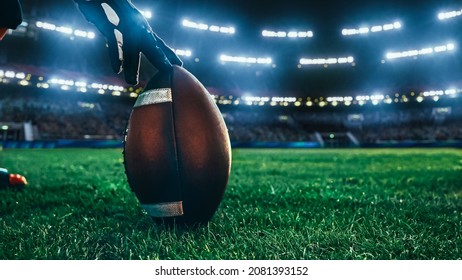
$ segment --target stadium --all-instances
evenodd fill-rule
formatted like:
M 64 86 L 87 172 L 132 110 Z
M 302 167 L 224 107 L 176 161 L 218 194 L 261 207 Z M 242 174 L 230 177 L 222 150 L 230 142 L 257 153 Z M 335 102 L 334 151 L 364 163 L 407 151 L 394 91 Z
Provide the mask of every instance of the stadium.
M 10 30 L 0 45 L 0 166 L 24 175 L 29 183 L 24 190 L 0 189 L 0 259 L 92 259 L 307 260 L 350 260 L 365 259 L 460 260 L 462 255 L 462 54 L 462 6 L 459 1 L 336 1 L 329 2 L 291 1 L 281 3 L 261 1 L 150 1 L 140 0 L 132 1 L 143 13 L 153 29 L 182 60 L 185 67 L 205 85 L 223 116 L 231 139 L 233 163 L 227 190 L 218 210 L 207 226 L 195 228 L 170 228 L 154 223 L 140 207 L 126 180 L 122 155 L 124 134 L 134 103 L 156 70 L 143 56 L 138 86 L 125 83 L 123 74 L 114 74 L 107 54 L 105 38 L 91 23 L 87 22 L 72 1 L 23 0 L 23 23 L 15 30 Z

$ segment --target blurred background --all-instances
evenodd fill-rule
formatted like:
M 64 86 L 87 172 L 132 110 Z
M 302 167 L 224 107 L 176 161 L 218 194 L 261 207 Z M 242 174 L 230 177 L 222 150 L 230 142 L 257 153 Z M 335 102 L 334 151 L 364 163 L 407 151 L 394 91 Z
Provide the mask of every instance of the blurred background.
M 131 1 L 142 11 L 154 30 L 184 60 L 184 66 L 202 82 L 213 96 L 227 123 L 233 146 L 334 147 L 408 146 L 462 146 L 462 59 L 461 50 L 462 4 L 458 1 L 285 1 L 219 1 L 191 0 L 148 1 Z M 121 74 L 114 74 L 111 69 L 104 38 L 80 13 L 72 0 L 23 0 L 22 4 L 24 21 L 18 29 L 9 33 L 0 44 L 0 143 L 5 147 L 120 146 L 132 105 L 155 70 L 143 58 L 140 85 L 134 86 L 126 85 Z

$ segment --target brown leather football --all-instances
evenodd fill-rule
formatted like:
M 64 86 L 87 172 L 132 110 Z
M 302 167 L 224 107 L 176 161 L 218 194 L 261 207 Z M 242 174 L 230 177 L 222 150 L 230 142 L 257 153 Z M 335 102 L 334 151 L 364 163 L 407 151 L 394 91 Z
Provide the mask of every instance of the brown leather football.
M 158 73 L 148 84 L 145 90 L 137 99 L 132 111 L 126 133 L 124 151 L 124 164 L 129 185 L 148 214 L 156 220 L 168 223 L 192 224 L 208 222 L 216 211 L 223 197 L 228 181 L 231 165 L 231 150 L 228 132 L 223 118 L 212 97 L 205 88 L 193 75 L 183 68 L 175 66 L 172 73 Z

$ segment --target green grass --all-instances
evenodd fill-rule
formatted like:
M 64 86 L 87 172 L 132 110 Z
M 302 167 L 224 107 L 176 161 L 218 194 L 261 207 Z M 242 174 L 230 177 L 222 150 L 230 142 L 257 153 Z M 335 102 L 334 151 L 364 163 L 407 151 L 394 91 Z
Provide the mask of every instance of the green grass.
M 29 184 L 23 192 L 8 190 L 0 191 L 0 259 L 387 259 L 462 259 L 462 150 L 449 149 L 345 150 L 234 150 L 232 172 L 226 195 L 216 214 L 208 226 L 192 229 L 168 228 L 155 224 L 144 214 L 126 182 L 120 150 L 71 149 L 67 150 L 0 150 L 0 165 L 27 177 Z

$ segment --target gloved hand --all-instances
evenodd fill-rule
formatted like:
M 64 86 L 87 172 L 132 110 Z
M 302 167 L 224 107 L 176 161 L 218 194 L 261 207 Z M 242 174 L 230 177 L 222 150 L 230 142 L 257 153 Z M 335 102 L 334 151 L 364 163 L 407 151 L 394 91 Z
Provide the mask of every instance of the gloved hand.
M 173 64 L 182 66 L 182 62 L 178 57 L 153 31 L 151 27 L 139 10 L 128 0 L 73 0 L 77 3 L 78 7 L 87 20 L 95 25 L 106 38 L 108 46 L 111 63 L 114 71 L 119 74 L 123 69 L 126 82 L 134 85 L 138 83 L 138 79 L 140 62 L 140 54 L 143 53 L 153 66 L 157 68 L 160 72 L 171 71 Z

